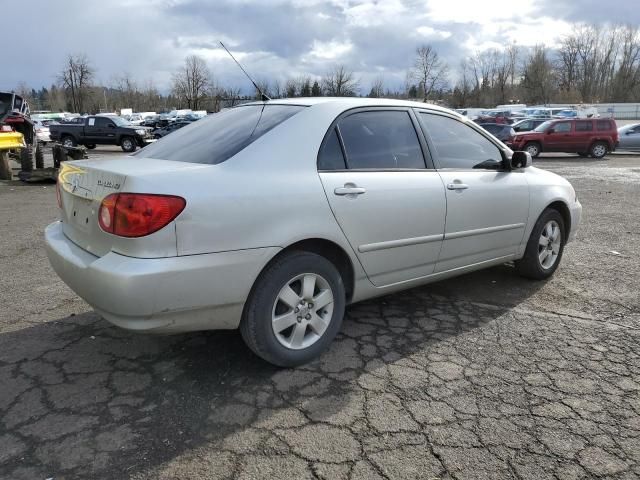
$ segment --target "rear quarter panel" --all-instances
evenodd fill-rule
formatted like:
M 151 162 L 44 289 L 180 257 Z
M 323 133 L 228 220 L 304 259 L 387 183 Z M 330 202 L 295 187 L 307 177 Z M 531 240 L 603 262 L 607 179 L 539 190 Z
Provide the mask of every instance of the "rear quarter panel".
M 319 238 L 329 240 L 341 246 L 350 257 L 355 269 L 355 279 L 362 278 L 364 274 L 355 255 L 339 227 L 329 206 L 316 166 L 318 149 L 329 125 L 343 109 L 328 103 L 306 108 L 256 141 L 232 158 L 220 164 L 202 166 L 195 171 L 174 172 L 170 177 L 147 175 L 135 178 L 129 177 L 127 186 L 136 191 L 160 191 L 183 196 L 187 201 L 187 207 L 175 221 L 178 255 L 189 255 L 268 247 L 284 248 L 300 240 Z

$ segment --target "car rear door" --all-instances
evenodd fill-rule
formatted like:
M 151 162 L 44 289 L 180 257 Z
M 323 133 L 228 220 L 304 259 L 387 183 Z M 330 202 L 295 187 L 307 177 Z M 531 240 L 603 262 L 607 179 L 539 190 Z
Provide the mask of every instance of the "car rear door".
M 427 154 L 425 164 L 426 145 L 412 110 L 400 108 L 354 109 L 339 117 L 327 134 L 320 150 L 318 161 L 318 170 L 331 208 L 335 217 L 372 283 L 378 287 L 417 278 L 433 273 L 442 243 L 446 209 L 444 187 Z
M 420 110 L 418 115 L 425 130 L 434 162 L 446 188 L 447 211 L 443 244 L 435 272 L 441 272 L 502 258 L 506 260 L 515 254 L 522 242 L 529 212 L 529 187 L 523 171 L 507 171 L 502 168 L 502 153 L 498 146 L 469 124 L 444 114 Z
M 591 145 L 591 141 L 594 135 L 593 120 L 576 120 L 574 123 L 574 128 L 575 130 L 572 136 L 572 149 L 567 151 L 582 152 L 588 152 Z

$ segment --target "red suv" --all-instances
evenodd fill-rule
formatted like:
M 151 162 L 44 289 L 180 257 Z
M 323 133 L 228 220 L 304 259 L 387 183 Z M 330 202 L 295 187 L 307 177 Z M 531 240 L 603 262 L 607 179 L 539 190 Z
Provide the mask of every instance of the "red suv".
M 545 122 L 532 131 L 519 133 L 515 137 L 509 146 L 514 150 L 521 150 L 528 151 L 532 157 L 536 157 L 542 152 L 557 152 L 576 153 L 585 157 L 590 155 L 595 158 L 603 158 L 609 151 L 614 151 L 618 143 L 618 133 L 615 119 L 574 119 L 572 120 L 554 120 Z

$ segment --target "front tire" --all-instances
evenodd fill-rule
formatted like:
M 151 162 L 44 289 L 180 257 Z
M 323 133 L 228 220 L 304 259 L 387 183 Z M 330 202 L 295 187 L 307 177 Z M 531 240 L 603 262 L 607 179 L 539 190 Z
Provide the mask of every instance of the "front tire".
M 129 137 L 123 137 L 121 141 L 121 147 L 124 152 L 129 152 L 127 153 L 133 152 L 135 151 L 137 146 L 133 138 Z
M 531 142 L 529 143 L 528 143 L 524 146 L 524 150 L 530 154 L 532 158 L 536 158 L 540 155 L 541 151 L 541 149 L 540 145 L 536 142 Z
M 341 328 L 345 307 L 345 289 L 341 276 L 333 263 L 319 255 L 308 252 L 296 251 L 284 255 L 269 265 L 259 277 L 246 304 L 240 326 L 240 332 L 246 344 L 254 353 L 268 362 L 281 367 L 291 367 L 304 364 L 319 356 L 329 345 Z
M 561 260 L 567 236 L 563 217 L 556 209 L 547 208 L 540 216 L 536 222 L 529 238 L 523 258 L 515 262 L 516 268 L 519 274 L 525 277 L 538 280 L 549 278 L 556 270 Z

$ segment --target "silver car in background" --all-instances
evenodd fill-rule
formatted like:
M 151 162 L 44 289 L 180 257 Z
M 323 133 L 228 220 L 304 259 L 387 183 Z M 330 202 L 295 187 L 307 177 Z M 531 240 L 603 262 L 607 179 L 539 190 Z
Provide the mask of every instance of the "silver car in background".
M 257 355 L 279 366 L 301 365 L 319 355 L 338 333 L 347 304 L 514 260 L 520 273 L 535 280 L 550 277 L 559 265 L 565 244 L 574 238 L 582 210 L 572 186 L 563 177 L 532 167 L 530 155 L 512 151 L 484 130 L 452 111 L 425 104 L 396 100 L 352 98 L 298 98 L 246 104 L 205 118 L 125 158 L 67 162 L 59 175 L 58 192 L 61 220 L 48 226 L 45 233 L 48 256 L 57 274 L 107 320 L 126 329 L 150 332 L 179 332 L 210 329 L 239 329 L 246 343 Z
M 640 123 L 633 124 L 629 124 L 619 128 L 618 131 L 619 142 L 616 148 L 619 150 L 634 151 L 640 151 Z

